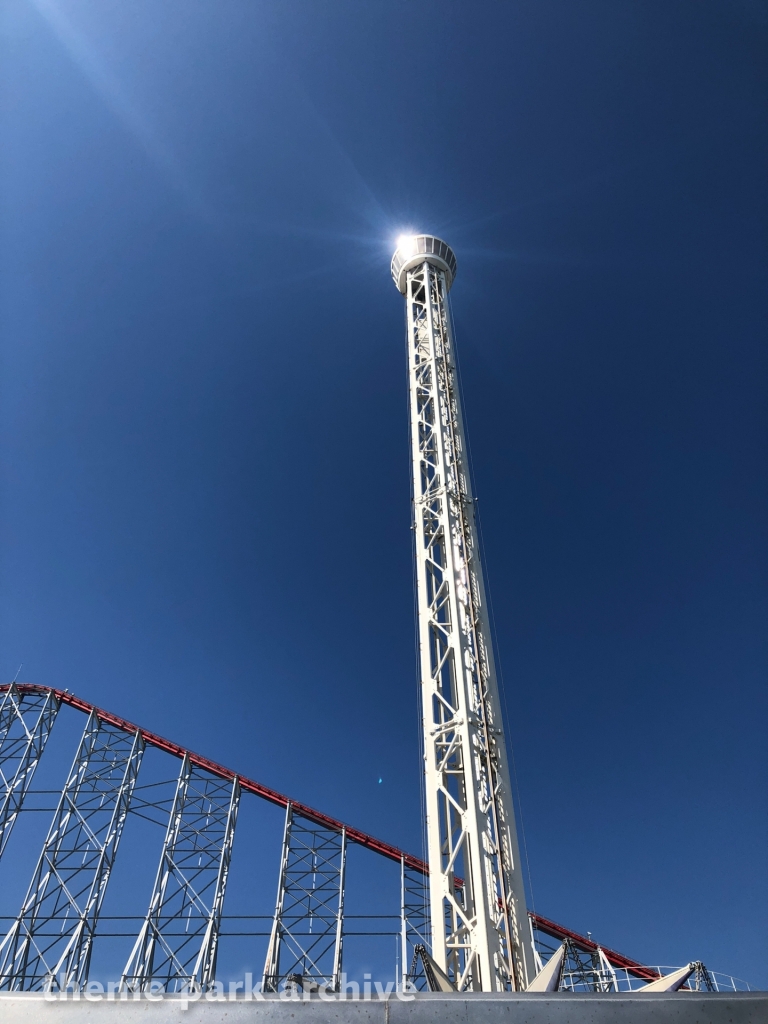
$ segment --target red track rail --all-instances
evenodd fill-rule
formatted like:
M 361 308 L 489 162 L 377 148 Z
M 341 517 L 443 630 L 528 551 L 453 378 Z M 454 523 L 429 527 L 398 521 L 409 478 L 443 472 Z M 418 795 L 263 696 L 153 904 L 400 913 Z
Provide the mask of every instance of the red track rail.
M 301 816 L 336 831 L 345 830 L 349 840 L 398 862 L 404 860 L 406 866 L 428 875 L 427 865 L 421 860 L 395 847 L 269 788 L 230 769 L 182 747 L 175 743 L 95 706 L 67 691 L 35 684 L 16 683 L 19 692 L 36 693 L 53 692 L 60 701 L 86 714 L 94 712 L 100 720 L 132 734 L 140 733 L 145 743 L 180 758 L 188 754 L 191 764 L 204 769 L 216 776 L 231 781 L 237 776 L 242 790 L 252 793 L 278 806 L 286 807 L 290 803 Z M 0 693 L 8 690 L 11 684 L 0 685 Z
M 530 913 L 533 924 L 540 931 L 560 941 L 569 939 L 582 950 L 592 953 L 600 948 L 612 966 L 625 969 L 637 977 L 648 981 L 657 979 L 661 976 L 654 970 L 603 946 L 598 947 L 597 943 L 554 922 L 538 915 Z
M 428 876 L 428 866 L 423 860 L 312 808 L 221 765 L 182 747 L 175 743 L 95 706 L 67 691 L 31 683 L 16 683 L 19 692 L 36 693 L 53 692 L 60 701 L 86 714 L 95 713 L 100 720 L 132 734 L 140 733 L 144 742 L 181 759 L 187 754 L 192 764 L 230 782 L 237 776 L 242 790 L 252 793 L 274 804 L 285 807 L 290 803 L 301 816 L 336 831 L 344 830 L 349 840 L 399 863 L 403 861 L 406 866 Z M 533 925 L 544 933 L 560 941 L 567 937 L 585 952 L 596 952 L 599 946 L 593 941 L 539 915 L 529 913 Z M 651 980 L 660 976 L 652 969 L 602 946 L 603 952 L 613 966 L 625 969 L 640 978 Z M 2 684 L 0 693 L 7 691 L 12 684 Z

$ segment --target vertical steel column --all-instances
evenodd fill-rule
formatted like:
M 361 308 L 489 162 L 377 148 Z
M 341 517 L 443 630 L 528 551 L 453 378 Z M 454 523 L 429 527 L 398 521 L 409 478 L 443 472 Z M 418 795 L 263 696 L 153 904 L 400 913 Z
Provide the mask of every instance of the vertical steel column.
M 184 755 L 148 911 L 121 978 L 121 989 L 147 990 L 154 981 L 168 991 L 193 989 L 208 990 L 215 979 L 219 932 L 240 797 L 239 780 L 223 780 L 190 764 L 189 755 Z
M 19 916 L 0 945 L 0 988 L 15 990 L 38 990 L 44 988 L 81 988 L 87 978 L 92 944 L 99 914 L 114 861 L 144 749 L 141 732 L 131 733 L 100 721 L 94 710 L 90 715 Z
M 60 701 L 50 689 L 39 692 L 20 692 L 16 685 L 12 684 L 2 697 L 0 705 L 0 857 L 2 855 L 42 754 L 60 706 Z
M 410 966 L 413 962 L 414 953 L 416 945 L 424 945 L 431 953 L 431 935 L 429 911 L 429 887 L 428 878 L 420 872 L 407 867 L 404 856 L 401 860 L 401 972 L 400 985 L 402 991 L 406 991 L 409 985 L 417 984 L 417 987 L 427 987 L 422 976 L 423 985 L 418 985 L 415 979 L 410 976 Z
M 611 990 L 615 975 L 609 964 L 607 973 L 606 968 L 607 961 L 599 947 L 589 951 L 582 950 L 569 938 L 564 939 L 565 953 L 560 985 L 560 990 L 598 992 Z
M 288 804 L 286 818 L 275 914 L 265 965 L 263 983 L 264 991 L 277 991 L 280 984 L 290 980 L 298 982 L 304 990 L 326 989 L 339 992 L 341 982 L 344 894 L 346 854 L 346 830 L 339 832 L 319 825 L 294 813 L 292 805 Z
M 456 270 L 455 256 L 446 244 L 430 235 L 403 239 L 392 261 L 393 278 L 406 299 L 416 565 L 432 929 L 432 954 L 458 990 L 523 990 L 532 974 L 532 958 L 503 729 L 467 461 L 447 294 Z

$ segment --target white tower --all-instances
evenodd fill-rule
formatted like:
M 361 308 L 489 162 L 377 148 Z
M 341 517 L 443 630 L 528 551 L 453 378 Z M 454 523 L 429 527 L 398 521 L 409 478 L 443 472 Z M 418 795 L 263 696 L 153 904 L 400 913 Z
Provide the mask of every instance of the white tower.
M 447 294 L 456 274 L 456 258 L 447 244 L 431 235 L 401 238 L 392 260 L 392 277 L 406 301 L 416 567 L 433 957 L 459 990 L 499 991 L 525 989 L 534 969 L 504 736 L 468 467 Z

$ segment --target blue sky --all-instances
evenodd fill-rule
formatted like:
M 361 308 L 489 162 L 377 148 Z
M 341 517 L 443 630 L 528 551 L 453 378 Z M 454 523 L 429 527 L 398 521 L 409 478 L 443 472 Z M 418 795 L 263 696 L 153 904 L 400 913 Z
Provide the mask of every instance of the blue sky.
M 7 0 L 2 12 L 2 282 L 0 675 L 63 687 L 410 850 L 422 852 L 402 302 L 387 272 L 394 238 L 405 228 L 432 231 L 452 243 L 460 265 L 453 297 L 472 456 L 536 910 L 643 961 L 676 965 L 693 958 L 766 987 L 766 670 L 765 145 L 767 5 L 757 2 L 502 0 L 246 0 Z

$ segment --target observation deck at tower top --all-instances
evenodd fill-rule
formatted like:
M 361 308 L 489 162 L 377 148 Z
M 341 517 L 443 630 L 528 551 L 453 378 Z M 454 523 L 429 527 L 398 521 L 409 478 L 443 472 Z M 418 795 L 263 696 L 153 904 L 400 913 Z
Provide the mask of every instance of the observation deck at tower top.
M 394 282 L 403 295 L 406 291 L 407 272 L 426 261 L 445 272 L 447 289 L 450 290 L 457 271 L 457 262 L 453 250 L 443 240 L 431 235 L 419 234 L 411 236 L 401 236 L 398 240 L 398 246 L 392 258 L 391 271 Z

